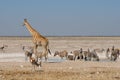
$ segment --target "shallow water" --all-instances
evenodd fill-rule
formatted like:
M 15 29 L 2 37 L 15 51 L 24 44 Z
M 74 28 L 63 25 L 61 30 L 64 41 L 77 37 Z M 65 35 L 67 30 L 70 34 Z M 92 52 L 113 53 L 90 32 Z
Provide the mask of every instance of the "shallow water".
M 0 62 L 25 62 L 25 57 L 24 53 L 1 53 L 0 56 Z M 53 62 L 62 62 L 66 60 L 65 58 L 61 59 L 60 57 L 54 57 L 50 56 L 47 61 L 48 62 L 52 63 Z M 45 59 L 43 57 L 42 61 L 45 62 Z
M 1 53 L 0 56 L 0 62 L 25 62 L 25 57 L 24 53 Z M 55 57 L 49 55 L 47 62 L 51 63 L 62 62 L 66 61 L 66 59 L 65 58 L 61 59 L 61 58 L 57 56 Z M 103 56 L 103 55 L 100 56 L 99 54 L 100 58 L 100 61 L 98 62 L 111 62 L 110 59 L 108 59 L 104 57 Z M 120 61 L 120 58 L 119 58 L 115 61 Z M 45 62 L 45 60 L 43 57 L 42 61 Z

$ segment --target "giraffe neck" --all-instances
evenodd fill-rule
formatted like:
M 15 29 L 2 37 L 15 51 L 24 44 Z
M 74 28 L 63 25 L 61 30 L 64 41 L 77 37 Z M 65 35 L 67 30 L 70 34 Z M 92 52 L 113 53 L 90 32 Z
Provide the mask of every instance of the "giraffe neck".
M 42 40 L 40 39 L 48 40 L 38 32 L 33 28 L 32 27 L 25 18 L 24 20 L 24 24 L 27 28 L 28 30 L 31 34 L 33 38 L 33 43 L 39 45 L 41 45 L 41 41 L 37 40 L 39 39 Z
M 31 34 L 31 35 L 35 35 L 37 33 L 38 35 L 38 32 L 33 28 L 32 28 L 30 24 L 26 21 L 25 24 L 27 28 Z

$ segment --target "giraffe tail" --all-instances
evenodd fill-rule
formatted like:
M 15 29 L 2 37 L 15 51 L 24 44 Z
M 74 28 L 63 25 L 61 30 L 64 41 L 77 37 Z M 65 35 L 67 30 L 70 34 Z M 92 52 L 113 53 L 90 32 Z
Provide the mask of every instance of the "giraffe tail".
M 49 48 L 48 51 L 50 54 L 51 56 L 51 52 Z

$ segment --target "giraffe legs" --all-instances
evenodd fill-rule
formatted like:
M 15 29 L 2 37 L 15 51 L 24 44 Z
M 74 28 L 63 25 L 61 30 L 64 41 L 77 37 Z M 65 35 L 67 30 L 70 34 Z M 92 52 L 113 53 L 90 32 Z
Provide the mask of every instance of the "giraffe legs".
M 36 43 L 34 46 L 34 53 L 38 52 L 37 51 L 38 45 Z
M 46 46 L 42 47 L 44 48 L 43 55 L 44 53 L 45 61 L 47 61 L 48 55 L 48 50 Z
M 34 47 L 34 51 L 32 52 L 37 53 L 38 44 L 37 46 L 35 43 Z M 38 57 L 36 56 L 35 55 L 35 60 L 38 61 Z
M 46 46 L 42 46 L 43 48 L 43 52 L 45 59 L 45 61 L 47 61 L 48 55 L 48 47 Z M 39 45 L 37 44 L 35 44 L 34 47 L 34 53 L 38 52 L 37 51 L 37 49 Z M 36 60 L 38 60 L 37 58 Z

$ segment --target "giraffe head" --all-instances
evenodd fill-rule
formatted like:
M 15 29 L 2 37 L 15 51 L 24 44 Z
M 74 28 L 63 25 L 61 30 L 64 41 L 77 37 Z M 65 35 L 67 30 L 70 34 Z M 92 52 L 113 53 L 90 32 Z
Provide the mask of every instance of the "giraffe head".
M 25 25 L 27 21 L 27 19 L 24 19 L 23 27 L 24 25 L 25 27 Z

